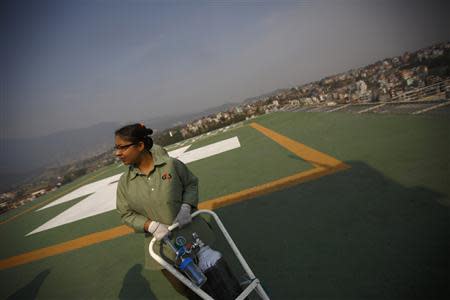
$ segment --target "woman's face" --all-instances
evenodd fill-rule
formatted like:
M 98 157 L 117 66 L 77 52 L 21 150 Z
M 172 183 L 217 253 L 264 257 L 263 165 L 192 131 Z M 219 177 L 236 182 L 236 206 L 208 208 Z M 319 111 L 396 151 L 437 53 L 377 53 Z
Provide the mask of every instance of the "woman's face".
M 115 155 L 122 160 L 123 164 L 128 165 L 137 162 L 139 156 L 144 147 L 143 143 L 139 142 L 138 144 L 134 144 L 131 142 L 122 138 L 118 135 L 116 135 L 115 138 L 115 144 L 116 148 L 115 151 Z

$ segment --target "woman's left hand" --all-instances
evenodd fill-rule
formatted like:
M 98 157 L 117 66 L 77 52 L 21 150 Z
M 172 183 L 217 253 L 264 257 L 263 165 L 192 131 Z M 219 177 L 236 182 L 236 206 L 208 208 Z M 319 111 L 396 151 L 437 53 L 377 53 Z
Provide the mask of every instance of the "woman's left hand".
M 189 204 L 185 203 L 183 203 L 173 223 L 179 223 L 179 227 L 181 228 L 188 224 L 192 221 L 191 212 L 191 207 Z

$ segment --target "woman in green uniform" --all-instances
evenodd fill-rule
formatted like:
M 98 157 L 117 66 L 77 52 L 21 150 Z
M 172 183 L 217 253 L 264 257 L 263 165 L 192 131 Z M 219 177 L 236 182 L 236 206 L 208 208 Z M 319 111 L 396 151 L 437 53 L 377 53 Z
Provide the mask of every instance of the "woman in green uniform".
M 118 182 L 116 207 L 123 223 L 133 228 L 135 232 L 143 234 L 144 240 L 145 268 L 151 270 L 160 270 L 178 292 L 190 299 L 201 299 L 173 275 L 156 262 L 150 255 L 148 249 L 151 240 L 156 237 L 155 251 L 159 251 L 162 256 L 174 260 L 175 256 L 172 250 L 160 241 L 169 234 L 168 227 L 175 222 L 180 223 L 180 229 L 174 230 L 171 235 L 172 241 L 176 237 L 181 235 L 188 239 L 192 236 L 192 232 L 197 232 L 203 240 L 209 243 L 214 243 L 214 236 L 210 226 L 203 218 L 191 219 L 191 213 L 197 209 L 198 201 L 198 179 L 180 160 L 170 157 L 165 149 L 158 145 L 154 145 L 151 136 L 153 130 L 145 127 L 142 123 L 125 126 L 115 131 L 115 154 L 124 164 L 129 166 L 127 171 L 123 173 Z

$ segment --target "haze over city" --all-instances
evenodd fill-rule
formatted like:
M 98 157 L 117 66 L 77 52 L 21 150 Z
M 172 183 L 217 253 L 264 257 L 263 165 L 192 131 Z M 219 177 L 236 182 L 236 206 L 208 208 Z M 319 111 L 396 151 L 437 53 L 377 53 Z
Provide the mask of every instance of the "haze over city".
M 37 137 L 72 128 L 81 128 L 107 121 L 128 122 L 160 116 L 195 112 L 228 102 L 236 102 L 281 88 L 299 85 L 409 51 L 450 39 L 449 3 L 445 1 L 382 1 L 375 1 L 164 1 L 7 1 L 2 3 L 1 93 L 1 138 L 22 138 Z

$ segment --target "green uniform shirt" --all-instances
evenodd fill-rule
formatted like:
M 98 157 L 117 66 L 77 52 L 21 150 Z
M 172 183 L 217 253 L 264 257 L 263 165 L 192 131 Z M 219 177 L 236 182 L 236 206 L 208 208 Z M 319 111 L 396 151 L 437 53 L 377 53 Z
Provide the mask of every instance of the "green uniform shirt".
M 166 224 L 171 225 L 179 211 L 182 203 L 188 203 L 193 207 L 193 211 L 197 210 L 198 200 L 198 178 L 178 159 L 170 157 L 165 149 L 158 145 L 153 145 L 150 151 L 154 161 L 154 168 L 148 175 L 142 174 L 136 165 L 130 165 L 127 171 L 123 173 L 119 180 L 116 195 L 116 207 L 123 223 L 133 228 L 136 233 L 144 233 L 145 268 L 153 270 L 163 269 L 149 254 L 148 247 L 153 236 L 144 230 L 144 224 L 148 219 Z M 188 241 L 192 241 L 192 232 L 197 232 L 202 240 L 210 245 L 214 240 L 210 225 L 202 218 L 196 217 L 191 224 L 182 229 L 175 230 L 172 235 L 173 240 L 178 236 L 183 235 Z M 174 260 L 175 255 L 168 246 L 157 242 L 155 246 L 155 250 L 170 259 Z

